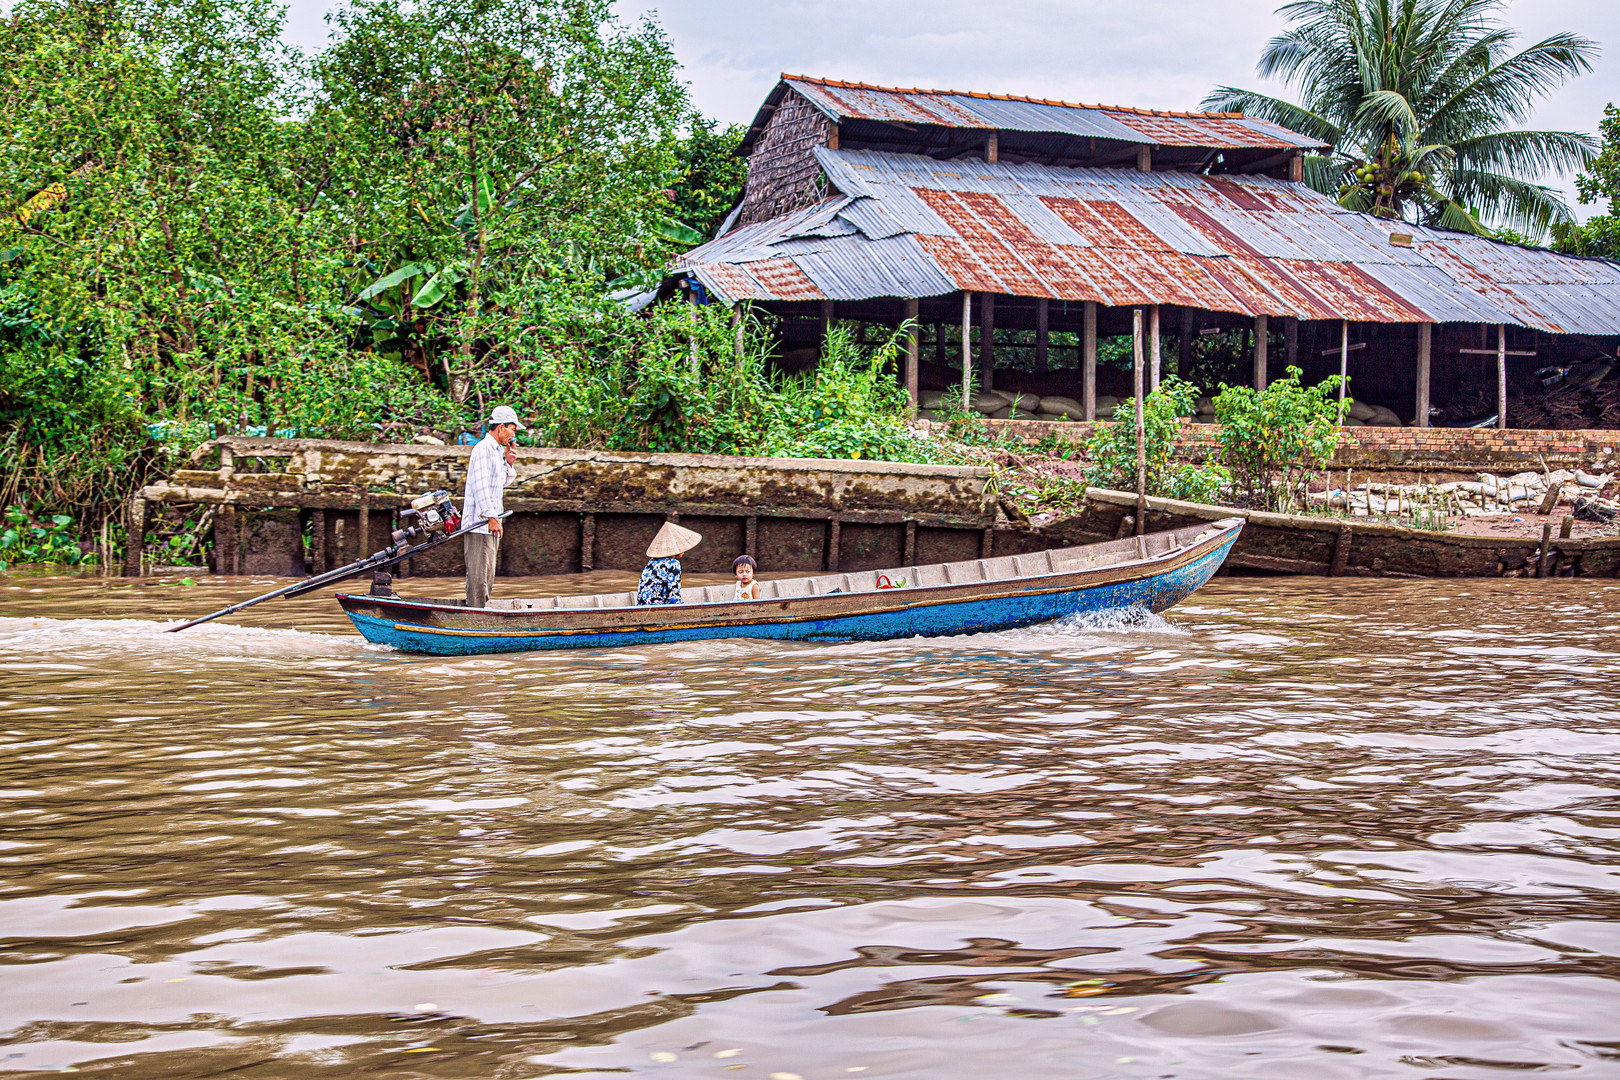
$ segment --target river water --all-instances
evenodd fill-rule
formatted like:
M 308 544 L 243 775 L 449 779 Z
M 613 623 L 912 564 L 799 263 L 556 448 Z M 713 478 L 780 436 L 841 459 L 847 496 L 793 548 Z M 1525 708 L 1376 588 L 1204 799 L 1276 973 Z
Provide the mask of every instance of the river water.
M 741 642 L 444 660 L 367 647 L 324 597 L 272 602 L 227 624 L 162 636 L 156 620 L 203 612 L 270 586 L 245 579 L 184 583 L 0 577 L 0 1071 L 149 1077 L 606 1077 L 981 1080 L 985 1078 L 1490 1078 L 1528 1071 L 1620 1078 L 1620 588 L 1590 580 L 1417 582 L 1219 579 L 1167 616 L 1096 621 L 985 636 L 829 647 Z

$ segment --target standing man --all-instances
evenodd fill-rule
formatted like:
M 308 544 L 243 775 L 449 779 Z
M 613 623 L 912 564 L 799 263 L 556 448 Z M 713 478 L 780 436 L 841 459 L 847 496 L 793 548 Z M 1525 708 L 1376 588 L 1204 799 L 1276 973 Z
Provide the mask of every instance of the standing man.
M 488 433 L 473 449 L 469 463 L 462 516 L 467 523 L 487 519 L 463 537 L 466 568 L 466 606 L 471 608 L 487 607 L 497 566 L 498 550 L 502 533 L 503 488 L 516 480 L 514 439 L 517 432 L 524 430 L 511 407 L 503 405 L 495 408 L 488 419 Z

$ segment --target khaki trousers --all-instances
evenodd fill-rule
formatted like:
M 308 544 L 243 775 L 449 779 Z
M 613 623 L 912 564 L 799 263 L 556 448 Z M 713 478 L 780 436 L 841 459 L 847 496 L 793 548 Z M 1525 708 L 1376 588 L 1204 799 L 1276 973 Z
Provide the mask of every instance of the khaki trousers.
M 500 537 L 483 533 L 469 533 L 464 535 L 464 554 L 466 566 L 466 605 L 471 608 L 486 608 L 490 596 L 496 571 Z

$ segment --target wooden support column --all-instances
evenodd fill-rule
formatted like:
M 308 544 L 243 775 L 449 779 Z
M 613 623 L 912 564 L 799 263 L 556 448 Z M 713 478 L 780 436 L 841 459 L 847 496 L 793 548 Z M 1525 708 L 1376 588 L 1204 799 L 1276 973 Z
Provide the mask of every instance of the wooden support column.
M 146 502 L 140 495 L 134 495 L 129 500 L 126 507 L 126 519 L 127 541 L 122 577 L 137 577 L 141 574 L 144 543 L 144 534 Z
M 733 306 L 731 317 L 734 331 L 734 350 L 737 363 L 740 369 L 744 358 L 745 335 L 741 307 L 739 303 Z
M 1418 325 L 1416 368 L 1416 408 L 1415 423 L 1417 427 L 1426 428 L 1430 426 L 1431 366 L 1431 353 L 1433 324 L 1424 322 Z
M 986 144 L 986 161 L 992 163 L 998 162 L 999 152 L 999 141 L 997 132 L 991 132 L 988 137 Z
M 369 551 L 370 539 L 369 504 L 363 497 L 358 506 L 358 534 L 357 541 L 361 558 L 372 553 Z
M 919 308 L 919 301 L 913 297 L 904 301 L 904 318 L 911 324 L 907 335 L 906 344 L 904 379 L 911 413 L 915 416 L 918 402 L 919 330 L 917 323 Z
M 1266 315 L 1255 315 L 1254 320 L 1254 337 L 1253 370 L 1254 387 L 1258 391 L 1263 391 L 1268 384 L 1267 371 L 1268 322 Z
M 1289 177 L 1292 182 L 1303 182 L 1304 178 L 1304 163 L 1303 152 L 1297 152 L 1289 159 Z
M 841 519 L 835 515 L 829 518 L 826 534 L 825 566 L 826 572 L 837 572 L 839 568 L 839 559 L 841 540 Z
M 1299 321 L 1297 317 L 1286 317 L 1283 322 L 1285 353 L 1285 367 L 1298 366 L 1298 327 Z
M 1193 308 L 1183 306 L 1180 310 L 1180 320 L 1178 350 L 1178 375 L 1185 378 L 1191 367 L 1191 344 L 1193 333 Z
M 961 337 L 962 395 L 961 406 L 963 411 L 971 411 L 972 383 L 971 318 L 972 292 L 964 290 L 962 296 Z
M 1162 364 L 1160 334 L 1160 306 L 1155 304 L 1149 308 L 1149 340 L 1150 344 L 1149 355 L 1150 364 L 1149 368 L 1150 380 L 1148 388 L 1150 392 L 1158 389 L 1161 379 L 1161 368 Z
M 981 553 L 980 558 L 987 559 L 993 557 L 994 541 L 994 528 L 986 528 L 982 531 L 981 540 Z
M 980 359 L 982 389 L 987 392 L 993 389 L 994 377 L 994 340 L 995 294 L 987 292 L 981 294 Z
M 312 535 L 312 549 L 311 554 L 312 574 L 324 573 L 327 568 L 327 559 L 328 549 L 326 533 L 326 515 L 324 509 L 313 509 L 312 514 L 311 527 Z
M 1498 409 L 1497 428 L 1504 431 L 1508 426 L 1507 403 L 1506 355 L 1505 324 L 1497 324 L 1497 389 Z
M 596 527 L 596 517 L 594 513 L 586 512 L 581 517 L 580 552 L 580 572 L 589 572 L 594 570 L 594 546 Z
M 1137 164 L 1137 170 L 1141 172 L 1147 173 L 1152 171 L 1152 151 L 1150 146 L 1143 145 L 1138 147 L 1136 160 Z
M 828 148 L 835 151 L 839 149 L 839 140 L 840 132 L 838 123 L 834 123 L 829 126 L 828 135 Z
M 1033 370 L 1037 373 L 1046 373 L 1049 368 L 1049 298 L 1037 298 L 1036 317 L 1036 350 Z
M 1145 531 L 1146 499 L 1146 458 L 1145 447 L 1143 313 L 1140 308 L 1133 311 L 1133 387 L 1137 466 L 1136 473 L 1136 486 L 1137 496 L 1135 530 L 1137 536 L 1143 535 Z
M 916 556 L 916 530 L 917 524 L 914 519 L 907 518 L 905 522 L 904 542 L 902 557 L 902 566 L 908 566 L 914 565 Z
M 1341 343 L 1339 351 L 1340 359 L 1339 373 L 1340 377 L 1338 392 L 1338 400 L 1342 404 L 1346 397 L 1348 384 L 1347 361 L 1349 348 L 1348 337 L 1348 320 L 1341 320 Z
M 758 515 L 749 515 L 745 522 L 745 554 L 758 559 Z
M 1081 349 L 1083 393 L 1082 400 L 1084 420 L 1090 422 L 1096 420 L 1096 364 L 1097 342 L 1097 306 L 1095 301 L 1086 301 L 1084 305 Z

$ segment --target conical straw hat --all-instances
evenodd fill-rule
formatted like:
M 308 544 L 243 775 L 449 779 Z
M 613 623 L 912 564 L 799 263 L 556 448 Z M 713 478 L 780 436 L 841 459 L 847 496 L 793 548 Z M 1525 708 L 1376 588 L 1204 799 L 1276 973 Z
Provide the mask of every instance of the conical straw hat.
M 702 536 L 698 533 L 671 522 L 665 522 L 646 551 L 649 558 L 661 558 L 679 555 L 697 546 L 702 540 Z

